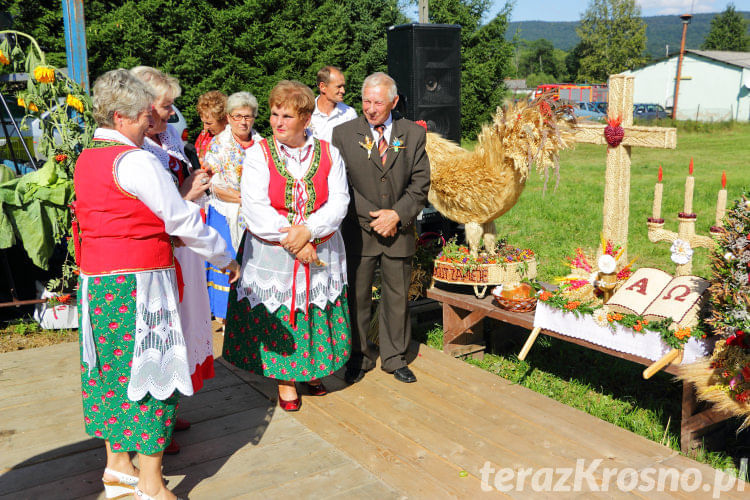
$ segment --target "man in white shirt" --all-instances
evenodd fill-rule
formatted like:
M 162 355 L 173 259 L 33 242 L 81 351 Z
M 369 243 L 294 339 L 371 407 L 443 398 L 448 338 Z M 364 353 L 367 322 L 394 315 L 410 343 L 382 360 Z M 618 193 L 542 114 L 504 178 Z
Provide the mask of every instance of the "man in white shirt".
M 338 125 L 356 118 L 357 114 L 353 108 L 343 103 L 343 97 L 345 93 L 345 77 L 341 70 L 333 66 L 324 66 L 317 74 L 317 84 L 320 94 L 315 101 L 315 108 L 311 118 L 310 128 L 315 138 L 330 142 L 333 128 Z

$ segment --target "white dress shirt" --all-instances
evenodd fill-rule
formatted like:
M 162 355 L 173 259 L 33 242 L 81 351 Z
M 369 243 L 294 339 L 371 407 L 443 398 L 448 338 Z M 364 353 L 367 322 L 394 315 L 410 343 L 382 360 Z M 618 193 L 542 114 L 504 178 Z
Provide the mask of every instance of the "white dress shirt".
M 384 123 L 385 127 L 383 134 L 387 144 L 390 144 L 391 130 L 392 132 L 393 124 L 392 115 L 390 114 Z M 378 141 L 380 137 L 380 133 L 376 130 L 374 125 L 368 123 L 374 140 L 376 153 L 377 151 Z
M 318 105 L 318 100 L 320 96 L 315 99 L 315 108 L 312 114 L 311 120 L 310 129 L 315 138 L 329 142 L 331 141 L 332 131 L 337 125 L 351 120 L 357 118 L 357 113 L 353 108 L 343 103 L 337 103 L 333 110 L 328 115 L 319 110 Z

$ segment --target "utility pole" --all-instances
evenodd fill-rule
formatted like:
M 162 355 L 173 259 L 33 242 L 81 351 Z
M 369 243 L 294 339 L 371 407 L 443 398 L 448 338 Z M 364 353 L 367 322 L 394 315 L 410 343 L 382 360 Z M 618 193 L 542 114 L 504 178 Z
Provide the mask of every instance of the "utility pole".
M 683 23 L 682 35 L 680 53 L 678 62 L 673 103 L 672 120 L 676 119 L 677 113 L 678 98 L 682 66 L 684 56 L 687 26 L 690 22 L 692 15 L 690 14 L 684 14 L 679 16 Z
M 428 6 L 428 0 L 418 0 L 418 23 L 429 23 Z
M 62 0 L 64 26 L 66 47 L 66 52 L 68 71 L 68 76 L 79 84 L 88 92 L 89 90 L 89 84 L 85 30 L 85 26 L 83 4 L 83 0 Z

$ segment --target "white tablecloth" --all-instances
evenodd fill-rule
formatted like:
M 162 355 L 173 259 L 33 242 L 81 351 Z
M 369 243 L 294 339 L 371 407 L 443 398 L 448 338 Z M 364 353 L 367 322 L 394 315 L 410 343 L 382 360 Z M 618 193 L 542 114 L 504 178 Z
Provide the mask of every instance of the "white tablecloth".
M 576 315 L 572 313 L 548 306 L 542 302 L 538 302 L 534 320 L 534 326 L 574 338 L 585 340 L 598 345 L 621 352 L 630 354 L 656 361 L 672 349 L 664 343 L 659 333 L 646 330 L 642 332 L 637 332 L 616 323 L 614 329 L 599 326 L 590 315 Z M 702 357 L 710 355 L 713 351 L 713 341 L 709 339 L 701 339 L 691 338 L 684 346 L 683 363 L 691 363 Z

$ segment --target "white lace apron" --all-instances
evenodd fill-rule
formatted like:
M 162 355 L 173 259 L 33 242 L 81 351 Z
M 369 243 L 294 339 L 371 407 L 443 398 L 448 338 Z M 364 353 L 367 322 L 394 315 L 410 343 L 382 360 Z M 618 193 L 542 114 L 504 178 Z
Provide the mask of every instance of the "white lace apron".
M 139 401 L 149 393 L 158 400 L 168 399 L 177 389 L 184 395 L 189 396 L 193 394 L 187 350 L 177 310 L 178 298 L 175 273 L 173 269 L 136 273 L 136 319 L 134 327 L 134 350 L 128 389 L 128 398 L 133 401 Z M 91 324 L 88 297 L 88 281 L 93 277 L 82 273 L 81 298 L 82 358 L 89 368 L 89 374 L 97 363 Z
M 246 231 L 242 262 L 242 274 L 237 287 L 237 300 L 247 297 L 252 308 L 262 303 L 272 314 L 282 305 L 292 310 L 292 296 L 295 295 L 295 309 L 305 312 L 307 302 L 323 310 L 328 302 L 333 302 L 340 295 L 347 280 L 344 244 L 339 231 L 317 247 L 318 259 L 326 266 L 320 266 L 313 263 L 309 263 L 310 275 L 309 295 L 307 295 L 305 266 L 300 265 L 297 271 L 295 288 L 293 284 L 294 256 L 280 246 L 262 241 Z

